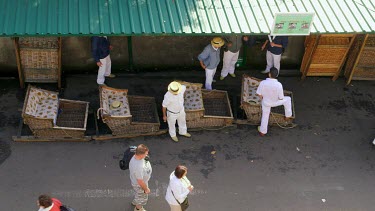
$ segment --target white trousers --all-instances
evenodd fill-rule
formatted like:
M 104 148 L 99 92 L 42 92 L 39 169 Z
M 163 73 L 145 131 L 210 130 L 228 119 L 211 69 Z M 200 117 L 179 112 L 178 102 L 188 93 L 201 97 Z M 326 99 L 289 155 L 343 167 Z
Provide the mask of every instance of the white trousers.
M 99 84 L 103 84 L 105 81 L 105 76 L 109 76 L 111 73 L 111 59 L 109 54 L 108 56 L 103 59 L 100 59 L 100 61 L 102 64 L 101 68 L 100 66 L 99 68 L 97 78 L 97 83 Z
M 266 69 L 265 71 L 269 72 L 272 67 L 273 67 L 277 68 L 280 73 L 280 68 L 281 54 L 279 55 L 272 54 L 270 51 L 267 51 L 266 55 L 267 63 Z
M 210 90 L 212 90 L 212 82 L 217 68 L 213 69 L 207 69 L 206 67 L 205 72 L 206 76 L 205 85 L 205 89 Z
M 175 129 L 176 122 L 176 120 L 179 128 L 179 134 L 182 135 L 186 134 L 187 132 L 186 119 L 186 115 L 185 111 L 181 111 L 180 113 L 176 114 L 167 111 L 167 120 L 169 128 L 169 133 L 171 137 L 177 136 L 176 135 L 176 127 Z
M 224 52 L 223 61 L 223 67 L 221 71 L 221 76 L 223 77 L 225 77 L 229 74 L 227 73 L 233 74 L 235 70 L 235 66 L 239 56 L 239 51 L 235 53 L 232 52 L 228 50 L 229 51 Z
M 286 117 L 290 117 L 292 116 L 291 99 L 289 96 L 285 96 L 283 100 L 280 100 L 271 106 L 265 105 L 262 102 L 262 115 L 260 128 L 260 132 L 264 134 L 268 133 L 267 132 L 269 119 L 271 108 L 272 107 L 276 107 L 282 105 L 284 106 L 285 114 Z

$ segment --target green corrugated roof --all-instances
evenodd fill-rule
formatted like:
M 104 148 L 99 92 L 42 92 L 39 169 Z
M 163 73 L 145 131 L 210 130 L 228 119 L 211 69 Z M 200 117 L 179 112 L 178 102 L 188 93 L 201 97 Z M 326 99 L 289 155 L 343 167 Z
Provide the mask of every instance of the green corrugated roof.
M 273 14 L 277 12 L 315 12 L 316 15 L 312 29 L 312 33 L 351 33 L 356 32 L 375 33 L 375 2 L 371 0 L 0 0 L 0 36 L 49 35 L 91 35 L 96 34 L 119 35 L 132 35 L 201 34 L 244 33 L 266 34 L 270 33 L 270 27 L 273 22 Z

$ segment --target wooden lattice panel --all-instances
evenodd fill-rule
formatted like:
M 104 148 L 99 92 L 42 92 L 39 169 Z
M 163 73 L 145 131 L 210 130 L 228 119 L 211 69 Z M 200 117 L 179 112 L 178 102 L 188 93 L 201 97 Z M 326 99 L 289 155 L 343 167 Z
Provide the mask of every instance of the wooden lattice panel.
M 352 79 L 357 80 L 375 80 L 375 35 L 368 35 L 370 34 L 365 35 L 361 35 L 357 35 L 355 42 L 355 47 L 351 49 L 351 53 L 350 54 L 346 65 L 345 74 L 346 78 L 348 78 L 347 83 L 348 85 Z
M 342 67 L 347 56 L 349 50 L 354 40 L 354 35 L 320 35 L 316 36 L 313 36 L 306 38 L 305 47 L 306 45 L 305 54 L 302 63 L 301 67 L 301 71 L 303 74 L 302 78 L 305 78 L 307 76 L 334 76 L 332 80 L 336 80 L 340 73 Z

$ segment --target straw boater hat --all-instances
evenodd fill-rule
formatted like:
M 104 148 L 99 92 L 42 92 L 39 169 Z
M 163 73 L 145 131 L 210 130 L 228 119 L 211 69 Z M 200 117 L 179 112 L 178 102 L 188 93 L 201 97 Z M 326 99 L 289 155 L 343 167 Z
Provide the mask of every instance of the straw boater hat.
M 121 107 L 122 103 L 123 102 L 117 101 L 113 101 L 110 106 L 111 111 L 112 110 L 119 109 Z
M 178 82 L 175 81 L 171 82 L 168 86 L 168 91 L 175 95 L 179 94 L 181 91 L 181 84 Z
M 218 48 L 224 45 L 224 40 L 222 38 L 218 37 L 214 37 L 211 41 L 211 44 L 216 48 Z

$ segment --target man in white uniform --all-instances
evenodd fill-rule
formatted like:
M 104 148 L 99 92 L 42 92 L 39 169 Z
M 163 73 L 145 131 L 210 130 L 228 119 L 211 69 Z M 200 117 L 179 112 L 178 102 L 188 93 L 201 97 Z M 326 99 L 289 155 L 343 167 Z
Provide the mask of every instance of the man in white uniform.
M 262 100 L 262 115 L 261 124 L 258 128 L 259 134 L 263 137 L 267 132 L 268 123 L 271 107 L 275 107 L 283 105 L 285 110 L 285 118 L 287 119 L 291 118 L 292 114 L 291 103 L 291 98 L 287 96 L 284 96 L 283 87 L 282 85 L 276 78 L 278 74 L 278 68 L 272 67 L 269 73 L 269 77 L 265 80 L 261 81 L 256 93 Z
M 186 115 L 184 109 L 184 94 L 186 87 L 175 81 L 174 81 L 169 84 L 168 88 L 168 92 L 164 95 L 164 99 L 162 103 L 163 118 L 164 122 L 168 122 L 169 133 L 173 141 L 177 142 L 179 141 L 176 135 L 176 130 L 175 125 L 177 120 L 179 128 L 179 134 L 188 137 L 192 136 L 187 132 L 186 119 Z

